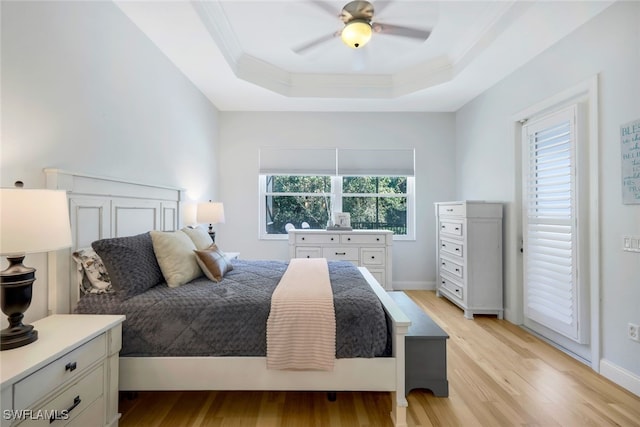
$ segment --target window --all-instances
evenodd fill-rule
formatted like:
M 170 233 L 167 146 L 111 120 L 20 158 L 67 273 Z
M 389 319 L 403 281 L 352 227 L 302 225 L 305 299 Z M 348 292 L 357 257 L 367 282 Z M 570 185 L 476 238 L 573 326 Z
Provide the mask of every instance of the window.
M 325 228 L 330 215 L 331 183 L 331 178 L 327 176 L 301 176 L 269 175 L 262 178 L 265 188 L 263 199 L 265 208 L 265 228 L 266 234 L 286 234 L 286 225 L 291 224 L 296 228 L 311 228 L 316 229 Z
M 355 176 L 351 177 L 342 177 L 342 211 L 350 213 L 351 219 L 351 226 L 355 229 L 383 229 L 393 231 L 395 235 L 407 235 L 407 185 L 408 177 L 372 177 Z
M 287 227 L 318 229 L 325 229 L 334 212 L 345 212 L 351 214 L 351 226 L 355 229 L 386 229 L 394 232 L 394 239 L 414 239 L 414 149 L 390 149 L 280 148 L 269 148 L 260 149 L 259 187 L 260 207 L 260 237 L 264 239 L 286 239 Z

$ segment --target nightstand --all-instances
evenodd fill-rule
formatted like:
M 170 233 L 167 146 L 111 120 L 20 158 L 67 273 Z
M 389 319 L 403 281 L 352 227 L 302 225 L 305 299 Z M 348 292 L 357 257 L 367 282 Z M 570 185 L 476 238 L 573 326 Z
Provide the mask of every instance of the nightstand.
M 38 340 L 26 346 L 0 352 L 2 417 L 0 423 L 3 427 L 17 424 L 21 422 L 20 426 L 45 425 L 92 426 L 116 426 L 118 422 L 118 373 L 122 326 L 125 316 L 119 315 L 54 315 L 32 323 L 38 333 Z

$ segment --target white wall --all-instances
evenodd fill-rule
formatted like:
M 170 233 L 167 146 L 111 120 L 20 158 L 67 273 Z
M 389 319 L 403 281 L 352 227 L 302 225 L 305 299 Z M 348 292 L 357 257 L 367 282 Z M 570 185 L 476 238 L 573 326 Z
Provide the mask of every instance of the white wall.
M 514 205 L 519 198 L 516 186 L 518 169 L 513 134 L 513 116 L 524 109 L 598 75 L 599 85 L 599 138 L 600 142 L 599 171 L 600 189 L 593 189 L 600 200 L 600 236 L 599 261 L 601 272 L 601 346 L 603 363 L 619 368 L 635 387 L 640 387 L 640 344 L 626 339 L 627 322 L 640 323 L 640 255 L 622 251 L 622 236 L 626 234 L 640 235 L 640 205 L 623 205 L 621 197 L 620 125 L 640 117 L 640 2 L 619 2 L 462 108 L 456 115 L 458 197 L 471 199 L 486 198 L 506 201 L 507 205 L 505 248 L 506 305 L 508 310 L 518 309 L 521 283 L 516 270 L 520 261 L 518 241 L 520 234 L 514 216 Z
M 449 113 L 263 113 L 220 112 L 220 119 L 220 194 L 225 206 L 226 223 L 218 226 L 217 241 L 225 251 L 242 251 L 242 258 L 256 259 L 265 258 L 288 259 L 288 241 L 267 241 L 258 239 L 258 156 L 260 147 L 271 146 L 277 147 L 416 148 L 416 241 L 395 241 L 393 251 L 393 281 L 396 286 L 409 287 L 435 286 L 435 220 L 433 202 L 452 199 L 455 190 L 454 115 Z
M 112 2 L 6 2 L 1 3 L 2 116 L 0 171 L 0 186 L 11 187 L 16 180 L 22 180 L 27 188 L 42 188 L 46 184 L 42 168 L 50 167 L 102 176 L 123 178 L 139 182 L 185 188 L 201 199 L 216 197 L 218 111 L 192 84 L 129 20 Z M 27 322 L 46 316 L 46 257 L 40 254 L 28 255 L 24 262 L 37 269 L 33 304 L 26 314 Z

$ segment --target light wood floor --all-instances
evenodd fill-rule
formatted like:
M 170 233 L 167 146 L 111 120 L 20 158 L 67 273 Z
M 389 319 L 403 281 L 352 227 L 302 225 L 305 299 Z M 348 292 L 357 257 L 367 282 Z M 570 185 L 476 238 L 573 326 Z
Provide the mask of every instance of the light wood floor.
M 451 336 L 447 343 L 448 357 L 448 374 L 450 394 L 449 398 L 436 398 L 429 391 L 415 390 L 409 394 L 408 423 L 412 426 L 640 426 L 640 398 L 624 390 L 570 357 L 508 322 L 489 316 L 477 316 L 473 321 L 464 319 L 460 309 L 429 291 L 409 291 L 409 295 Z M 122 399 L 120 403 L 121 418 L 119 426 L 293 426 L 334 426 L 339 427 L 372 426 L 391 426 L 389 411 L 391 405 L 389 393 L 358 392 L 338 393 L 336 402 L 328 402 L 325 393 L 316 392 L 141 392 L 135 400 Z

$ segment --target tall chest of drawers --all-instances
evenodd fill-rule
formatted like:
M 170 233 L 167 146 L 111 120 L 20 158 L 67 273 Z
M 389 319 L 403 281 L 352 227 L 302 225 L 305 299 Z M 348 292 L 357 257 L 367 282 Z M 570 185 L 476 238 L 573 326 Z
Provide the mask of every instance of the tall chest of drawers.
M 437 295 L 445 297 L 464 310 L 464 316 L 472 320 L 475 314 L 496 314 L 499 319 L 503 317 L 502 238 L 502 203 L 477 201 L 435 202 L 437 233 Z
M 26 346 L 0 352 L 1 372 L 1 395 L 2 417 L 0 423 L 1 427 L 18 425 L 22 427 L 31 426 L 118 426 L 118 393 L 119 353 L 121 346 L 121 326 L 126 316 L 118 315 L 54 315 L 32 323 L 38 333 L 38 340 Z
M 289 258 L 326 258 L 330 260 L 340 260 L 349 261 L 358 266 L 366 267 L 381 285 L 387 290 L 392 290 L 392 254 L 393 232 L 385 230 L 355 230 L 351 231 L 315 230 L 289 230 Z

